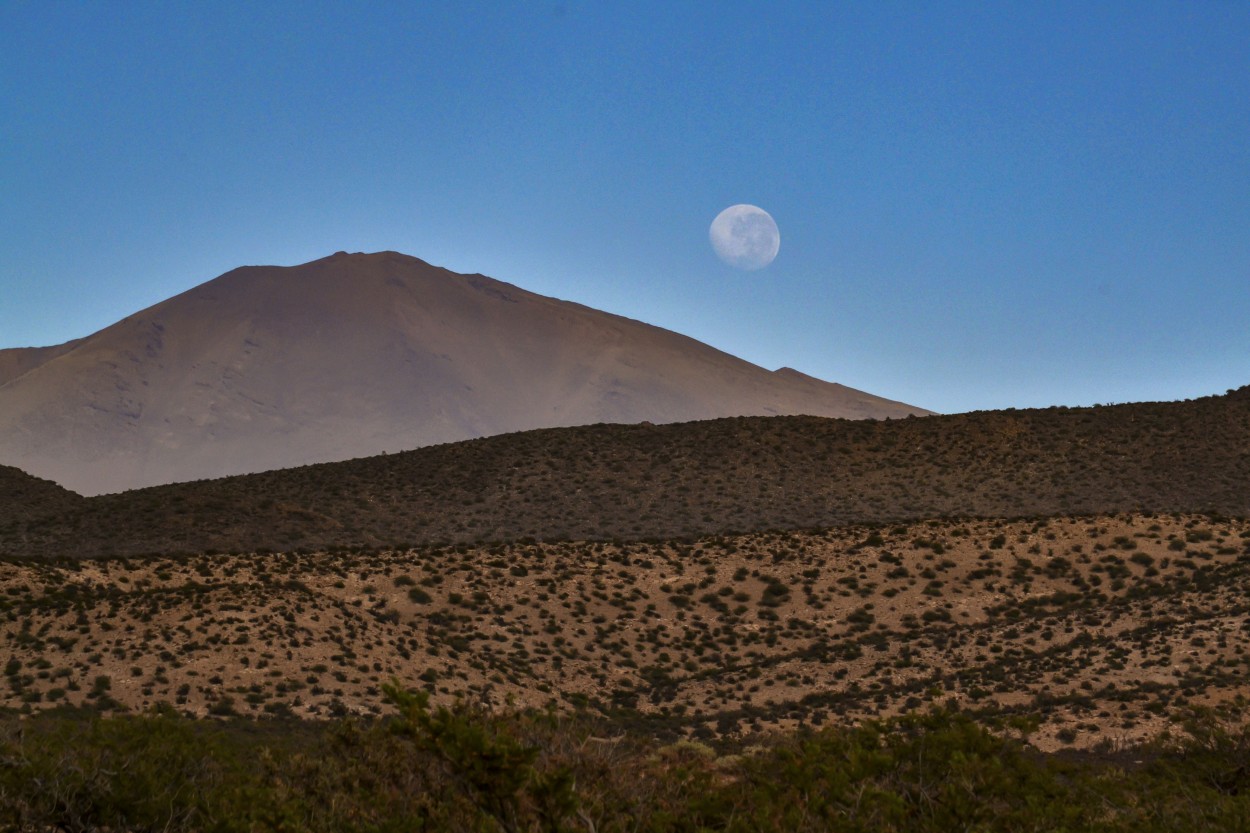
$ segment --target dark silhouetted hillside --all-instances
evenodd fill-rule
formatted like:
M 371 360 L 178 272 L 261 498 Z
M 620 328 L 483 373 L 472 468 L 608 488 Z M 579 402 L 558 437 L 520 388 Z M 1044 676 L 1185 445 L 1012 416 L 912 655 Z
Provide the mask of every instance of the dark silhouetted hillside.
M 13 526 L 20 522 L 27 522 L 49 516 L 60 516 L 80 508 L 85 502 L 84 498 L 52 482 L 34 477 L 16 468 L 0 465 L 0 530 Z
M 1239 517 L 1250 513 L 1250 402 L 1239 394 L 1184 402 L 978 413 L 886 421 L 856 421 L 802 417 L 740 418 L 669 425 L 609 425 L 525 432 L 383 456 L 90 498 L 52 523 L 9 525 L 0 541 L 0 552 L 18 556 L 383 546 L 448 541 L 671 538 L 730 532 L 953 516 L 1003 517 L 1121 512 L 1211 511 Z

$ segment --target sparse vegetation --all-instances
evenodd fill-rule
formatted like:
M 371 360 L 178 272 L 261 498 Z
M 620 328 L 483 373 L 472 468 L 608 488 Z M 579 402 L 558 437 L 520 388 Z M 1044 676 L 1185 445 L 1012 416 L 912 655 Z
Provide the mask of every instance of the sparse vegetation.
M 358 460 L 85 498 L 0 467 L 0 555 L 42 556 L 351 549 L 401 549 L 434 543 L 539 540 L 658 540 L 773 529 L 800 529 L 950 517 L 1012 517 L 1135 512 L 1217 512 L 1235 517 L 1250 514 L 1243 459 L 1235 452 L 1250 432 L 1250 398 L 1243 391 L 1185 402 L 988 412 L 874 422 L 796 417 L 726 419 L 671 425 L 605 425 L 532 431 Z
M 429 686 L 439 706 L 461 699 L 491 707 L 573 708 L 627 722 L 662 737 L 700 739 L 861 721 L 949 703 L 1005 714 L 1036 712 L 1041 720 L 1031 742 L 1042 748 L 1089 747 L 1108 737 L 1141 740 L 1193 703 L 1235 703 L 1250 661 L 1250 631 L 1242 627 L 1250 594 L 1249 523 L 1207 516 L 1124 515 L 1017 521 L 944 521 L 877 529 L 873 548 L 863 527 L 711 537 L 688 542 L 550 543 L 454 545 L 377 552 L 285 553 L 0 563 L 0 638 L 9 656 L 0 685 L 0 704 L 30 712 L 65 704 L 134 713 L 166 702 L 191 715 L 288 713 L 311 718 L 375 712 L 380 688 L 392 676 L 411 686 Z M 1179 560 L 1169 543 L 1197 530 L 1203 533 Z
M 0 694 L 0 828 L 19 830 L 829 830 L 1020 829 L 1063 830 L 1244 829 L 1250 594 L 1250 522 L 1239 448 L 1250 427 L 1250 397 L 1239 393 L 1195 402 L 982 414 L 865 424 L 803 418 L 724 420 L 680 426 L 607 426 L 534 432 L 380 458 L 86 499 L 3 467 L 0 474 L 0 640 L 6 654 Z
M 988 726 L 973 715 L 941 709 L 841 728 L 760 737 L 744 743 L 659 742 L 595 720 L 541 712 L 493 713 L 463 704 L 433 708 L 426 693 L 387 685 L 383 696 L 398 710 L 373 721 L 189 721 L 162 707 L 138 716 L 108 719 L 61 710 L 23 721 L 0 717 L 0 826 L 13 831 L 92 830 L 167 831 L 353 830 L 616 831 L 950 831 L 1113 831 L 1240 830 L 1250 809 L 1246 729 L 1213 711 L 1193 711 L 1149 743 L 1074 755 L 1038 755 L 1023 742 L 1035 725 L 1023 718 Z

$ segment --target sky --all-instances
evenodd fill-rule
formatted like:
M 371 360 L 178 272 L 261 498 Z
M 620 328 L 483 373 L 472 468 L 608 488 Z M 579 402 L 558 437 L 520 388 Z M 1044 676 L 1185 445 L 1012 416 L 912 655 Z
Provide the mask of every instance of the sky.
M 1234 2 L 694 2 L 453 2 L 391 3 L 57 2 L 0 2 L 0 347 L 48 345 L 85 335 L 240 265 L 301 263 L 337 252 L 394 250 L 675 330 L 768 368 L 786 367 L 942 412 L 1193 398 L 1250 383 L 1250 2 Z M 780 254 L 766 269 L 737 271 L 714 256 L 707 229 L 721 209 L 742 202 L 764 207 L 780 227 Z

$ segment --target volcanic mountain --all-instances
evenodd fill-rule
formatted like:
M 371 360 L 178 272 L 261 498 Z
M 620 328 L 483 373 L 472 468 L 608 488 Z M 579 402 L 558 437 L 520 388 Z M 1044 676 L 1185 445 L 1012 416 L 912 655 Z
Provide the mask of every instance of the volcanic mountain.
M 900 417 L 927 411 L 788 370 L 769 371 L 676 333 L 562 300 L 547 298 L 481 275 L 460 275 L 393 251 L 370 254 L 338 254 L 300 266 L 241 267 L 77 341 L 51 348 L 0 351 L 0 461 L 87 494 L 358 457 L 528 429 L 600 423 L 676 422 L 731 416 L 800 414 L 852 418 Z

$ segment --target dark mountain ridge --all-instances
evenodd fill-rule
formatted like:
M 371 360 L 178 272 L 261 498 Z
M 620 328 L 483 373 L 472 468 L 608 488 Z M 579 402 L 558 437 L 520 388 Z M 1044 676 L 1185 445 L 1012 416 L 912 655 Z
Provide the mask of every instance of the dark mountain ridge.
M 27 521 L 50 516 L 58 516 L 82 508 L 85 499 L 53 482 L 37 478 L 13 467 L 0 465 L 0 524 Z
M 40 520 L 0 513 L 0 552 L 9 556 L 134 554 L 151 552 L 403 546 L 427 542 L 671 538 L 750 530 L 807 528 L 942 517 L 1007 517 L 1128 512 L 1213 512 L 1235 516 L 1250 515 L 1250 400 L 1244 390 L 1185 402 L 999 411 L 881 421 L 785 417 L 747 417 L 665 425 L 605 425 L 532 431 L 425 448 L 397 454 L 99 496 Z

